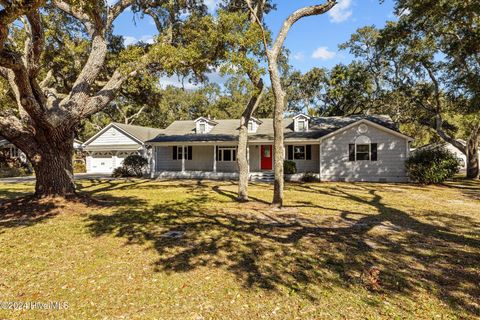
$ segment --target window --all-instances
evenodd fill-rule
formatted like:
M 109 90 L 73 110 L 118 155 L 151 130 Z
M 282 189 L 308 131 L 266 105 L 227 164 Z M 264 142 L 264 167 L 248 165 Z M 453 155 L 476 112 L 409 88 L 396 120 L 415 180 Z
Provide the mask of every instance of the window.
M 202 134 L 206 132 L 206 124 L 204 123 L 200 123 L 199 126 L 199 133 Z
M 236 161 L 236 152 L 237 152 L 235 147 L 218 147 L 217 150 L 217 160 L 221 162 L 229 162 Z
M 251 119 L 248 123 L 248 132 L 250 133 L 254 132 L 253 120 L 252 122 Z
M 357 161 L 370 160 L 370 145 L 366 144 L 358 144 L 360 145 L 356 145 L 356 159 Z
M 296 146 L 290 145 L 286 148 L 288 148 L 288 152 L 287 157 L 288 160 L 312 160 L 312 156 L 311 145 L 302 145 Z
M 183 158 L 183 150 L 182 146 L 174 146 L 173 149 L 173 160 L 182 160 Z M 193 149 L 192 146 L 185 146 L 185 160 L 192 160 Z
M 350 144 L 349 147 L 349 161 L 377 161 L 377 146 L 376 142 L 371 144 Z
M 299 132 L 303 132 L 306 131 L 306 121 L 304 120 L 298 120 L 297 123 L 297 129 Z
M 294 146 L 293 151 L 294 160 L 305 160 L 305 146 Z

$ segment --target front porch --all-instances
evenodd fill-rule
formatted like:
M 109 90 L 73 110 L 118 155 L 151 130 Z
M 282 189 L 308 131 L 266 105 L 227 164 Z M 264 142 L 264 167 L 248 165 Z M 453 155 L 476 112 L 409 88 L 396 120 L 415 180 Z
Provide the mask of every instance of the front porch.
M 168 179 L 200 179 L 223 180 L 234 180 L 239 178 L 237 160 L 237 147 L 235 143 L 229 142 L 230 143 L 207 144 L 208 143 L 189 145 L 185 144 L 177 145 L 157 145 L 153 147 L 152 167 L 151 178 Z M 273 181 L 273 145 L 266 143 L 251 143 L 247 150 L 251 181 Z M 296 153 L 293 161 L 296 163 L 298 175 L 286 176 L 287 179 L 299 180 L 305 171 L 314 174 L 318 174 L 320 170 L 319 165 L 319 144 L 301 144 L 296 146 L 305 152 Z M 284 149 L 288 150 L 291 145 L 286 145 Z

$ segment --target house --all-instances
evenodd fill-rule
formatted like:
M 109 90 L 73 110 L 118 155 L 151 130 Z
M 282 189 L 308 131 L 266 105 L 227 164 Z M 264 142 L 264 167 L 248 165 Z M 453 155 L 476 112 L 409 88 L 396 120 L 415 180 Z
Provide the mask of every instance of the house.
M 115 123 L 111 123 L 105 127 L 83 144 L 82 148 L 86 155 L 86 169 L 87 173 L 112 173 L 115 168 L 120 167 L 127 156 L 133 154 L 139 154 L 148 157 L 145 141 L 149 140 L 162 133 L 161 129 Z
M 19 149 L 13 144 L 6 139 L 1 136 L 0 137 L 0 152 L 2 152 L 12 158 L 18 158 L 21 162 L 26 163 L 27 161 L 26 155 Z M 75 151 L 79 151 L 81 149 L 82 143 L 80 140 L 74 139 L 73 146 Z
M 323 181 L 351 181 L 400 182 L 407 181 L 405 162 L 409 155 L 409 145 L 412 139 L 402 134 L 388 116 L 313 117 L 298 115 L 284 120 L 285 159 L 295 162 L 299 174 L 290 178 L 295 180 L 308 172 L 313 174 Z M 225 120 L 215 120 L 204 116 L 192 121 L 175 121 L 157 136 L 146 142 L 154 148 L 151 160 L 151 176 L 163 178 L 187 178 L 238 179 L 238 169 L 236 160 L 239 120 L 235 119 Z M 248 153 L 250 168 L 250 176 L 252 180 L 273 177 L 273 119 L 252 119 L 248 125 L 249 136 Z

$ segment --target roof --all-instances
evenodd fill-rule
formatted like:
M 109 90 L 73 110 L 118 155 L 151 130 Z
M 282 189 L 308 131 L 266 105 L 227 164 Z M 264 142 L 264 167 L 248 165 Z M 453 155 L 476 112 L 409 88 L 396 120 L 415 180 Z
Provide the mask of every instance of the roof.
M 216 120 L 217 124 L 208 134 L 195 134 L 195 121 L 175 121 L 154 139 L 147 142 L 219 142 L 238 141 L 239 119 L 229 119 L 227 120 Z M 311 117 L 308 132 L 294 132 L 293 118 L 288 118 L 284 119 L 284 130 L 285 140 L 317 140 L 324 136 L 361 120 L 367 120 L 391 130 L 398 132 L 398 128 L 389 116 L 382 115 L 371 115 L 367 116 L 329 117 Z M 273 119 L 259 119 L 261 122 L 256 133 L 250 133 L 249 136 L 250 141 L 261 140 L 272 140 L 274 135 L 273 128 Z
M 163 129 L 154 128 L 150 127 L 146 127 L 134 125 L 130 125 L 118 123 L 112 123 L 112 124 L 133 136 L 138 139 L 144 142 L 155 137 L 163 132 Z
M 147 140 L 154 138 L 163 132 L 162 129 L 133 125 L 129 125 L 120 123 L 112 122 L 86 141 L 83 145 L 86 146 L 88 145 L 98 137 L 110 128 L 114 127 L 125 133 L 143 144 Z

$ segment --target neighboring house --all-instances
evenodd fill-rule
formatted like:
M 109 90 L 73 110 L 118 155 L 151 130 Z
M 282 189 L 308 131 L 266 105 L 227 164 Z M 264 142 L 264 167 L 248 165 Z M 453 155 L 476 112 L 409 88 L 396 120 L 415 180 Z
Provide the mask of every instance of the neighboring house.
M 461 165 L 461 170 L 466 170 L 466 155 L 463 153 L 457 148 L 451 144 L 449 143 L 443 142 L 439 142 L 420 147 L 414 150 L 411 151 L 414 152 L 418 150 L 429 149 L 440 148 L 440 147 L 444 148 L 452 153 L 456 156 L 459 161 Z M 461 140 L 460 142 L 464 145 L 466 145 L 465 141 Z M 479 152 L 479 159 L 480 157 L 480 150 Z
M 0 152 L 4 152 L 5 153 L 12 158 L 16 158 L 20 159 L 21 162 L 26 163 L 27 161 L 26 155 L 23 152 L 10 142 L 4 138 L 0 136 Z M 74 143 L 73 144 L 74 150 L 78 151 L 81 149 L 82 143 L 80 140 L 74 139 Z
M 306 172 L 313 173 L 323 181 L 349 181 L 400 182 L 407 181 L 405 162 L 409 155 L 409 145 L 412 139 L 399 132 L 396 126 L 388 116 L 321 117 L 315 118 L 304 115 L 284 119 L 285 143 L 285 158 L 296 163 L 298 175 L 292 178 L 297 179 Z M 154 139 L 146 142 L 153 147 L 153 155 L 151 159 L 151 177 L 172 178 L 188 178 L 233 179 L 238 178 L 238 169 L 236 160 L 239 120 L 217 120 L 201 117 L 193 121 L 175 121 Z M 273 161 L 273 119 L 252 119 L 248 125 L 249 135 L 248 152 L 251 180 L 264 176 L 272 177 Z
M 86 169 L 87 173 L 112 173 L 115 168 L 120 167 L 127 156 L 133 154 L 139 154 L 148 157 L 145 141 L 153 138 L 162 133 L 162 129 L 151 128 L 139 126 L 116 123 L 111 123 L 105 127 L 83 144 L 82 149 L 87 153 L 86 158 Z

